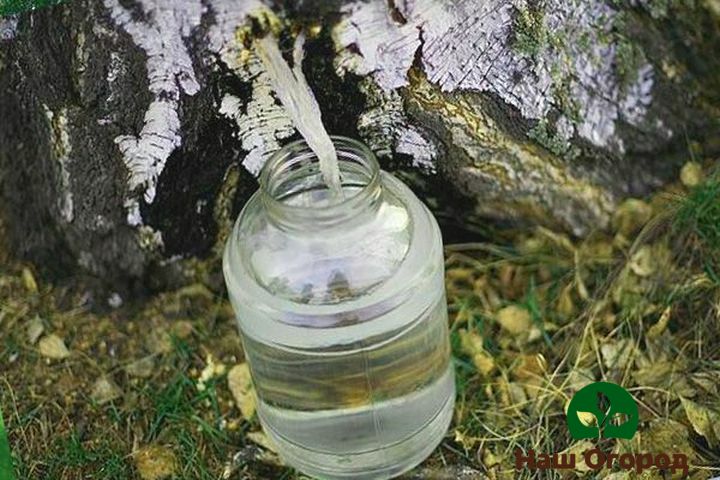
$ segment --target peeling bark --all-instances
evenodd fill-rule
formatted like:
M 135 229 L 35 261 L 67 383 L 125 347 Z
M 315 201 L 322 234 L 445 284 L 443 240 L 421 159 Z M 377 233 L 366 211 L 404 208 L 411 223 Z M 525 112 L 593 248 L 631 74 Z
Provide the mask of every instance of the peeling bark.
M 384 167 L 397 172 L 419 192 L 445 222 L 453 217 L 466 228 L 492 220 L 543 224 L 581 235 L 606 225 L 616 204 L 625 197 L 645 194 L 673 178 L 684 159 L 687 138 L 711 145 L 717 132 L 719 60 L 713 55 L 720 43 L 715 1 L 675 0 L 667 2 L 580 0 L 504 0 L 443 2 L 431 0 L 264 3 L 259 0 L 81 0 L 0 20 L 0 181 L 11 232 L 19 253 L 62 272 L 85 271 L 126 287 L 146 278 L 150 265 L 172 265 L 178 257 L 217 254 L 218 218 L 231 219 L 256 187 L 255 179 L 268 156 L 296 135 L 289 118 L 275 99 L 266 73 L 250 45 L 257 29 L 282 31 L 286 41 L 299 23 L 317 34 L 309 41 L 305 73 L 317 94 L 329 132 L 363 138 L 379 155 Z M 219 204 L 232 212 L 218 213 Z

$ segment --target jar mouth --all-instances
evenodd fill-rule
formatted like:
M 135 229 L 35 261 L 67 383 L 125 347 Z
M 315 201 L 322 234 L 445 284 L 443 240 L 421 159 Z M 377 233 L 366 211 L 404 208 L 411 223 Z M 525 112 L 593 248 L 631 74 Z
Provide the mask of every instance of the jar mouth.
M 290 220 L 329 220 L 354 211 L 359 207 L 369 202 L 379 195 L 379 183 L 380 169 L 375 155 L 362 143 L 347 137 L 331 136 L 331 140 L 336 148 L 340 173 L 343 197 L 335 195 L 325 183 L 320 170 L 319 159 L 304 139 L 290 143 L 273 154 L 262 169 L 259 181 L 262 200 L 272 215 Z

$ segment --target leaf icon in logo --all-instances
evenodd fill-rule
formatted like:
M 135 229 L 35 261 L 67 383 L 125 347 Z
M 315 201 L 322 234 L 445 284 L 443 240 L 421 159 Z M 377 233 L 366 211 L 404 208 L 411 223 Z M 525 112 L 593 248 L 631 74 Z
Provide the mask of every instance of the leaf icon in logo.
M 589 412 L 581 411 L 576 411 L 577 415 L 581 423 L 586 426 L 591 427 L 598 427 L 597 418 L 593 413 Z
M 602 417 L 598 418 L 600 426 L 604 424 L 611 409 L 611 404 L 610 400 L 604 393 L 600 391 L 601 392 L 597 392 L 597 406 L 600 412 L 602 412 Z
M 595 382 L 584 387 L 575 394 L 568 405 L 567 416 L 568 427 L 573 438 L 577 440 L 596 438 L 620 438 L 631 439 L 637 429 L 639 420 L 638 408 L 632 395 L 617 384 L 606 382 Z
M 623 412 L 615 412 L 611 417 L 609 421 L 610 424 L 616 426 L 620 426 L 624 424 L 630 420 L 629 415 Z

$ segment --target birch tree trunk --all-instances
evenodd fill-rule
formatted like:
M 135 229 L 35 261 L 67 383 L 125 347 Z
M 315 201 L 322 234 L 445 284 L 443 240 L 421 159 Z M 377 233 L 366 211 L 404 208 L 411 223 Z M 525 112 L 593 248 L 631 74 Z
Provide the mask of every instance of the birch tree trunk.
M 150 266 L 172 263 L 173 258 L 210 255 L 218 237 L 256 187 L 256 178 L 267 156 L 296 135 L 288 118 L 272 94 L 268 79 L 252 47 L 252 37 L 262 30 L 280 30 L 286 47 L 298 25 L 311 33 L 304 70 L 317 94 L 329 132 L 364 139 L 378 154 L 384 167 L 403 177 L 435 211 L 449 232 L 454 225 L 470 231 L 490 221 L 544 225 L 580 236 L 608 224 L 614 207 L 625 197 L 644 195 L 675 178 L 692 142 L 711 156 L 718 147 L 720 6 L 717 0 L 467 0 L 313 1 L 266 3 L 256 0 L 78 0 L 0 20 L 0 179 L 7 227 L 17 251 L 49 269 L 62 273 L 84 271 L 118 284 L 131 284 L 145 278 Z

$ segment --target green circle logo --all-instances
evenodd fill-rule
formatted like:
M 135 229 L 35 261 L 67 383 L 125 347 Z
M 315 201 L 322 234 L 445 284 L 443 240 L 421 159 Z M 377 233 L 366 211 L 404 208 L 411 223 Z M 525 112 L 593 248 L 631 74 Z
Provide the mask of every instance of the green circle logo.
M 638 429 L 639 415 L 637 404 L 628 391 L 616 384 L 607 382 L 595 382 L 579 390 L 573 397 L 567 411 L 567 422 L 570 433 L 574 439 L 607 438 L 618 438 L 631 439 Z

